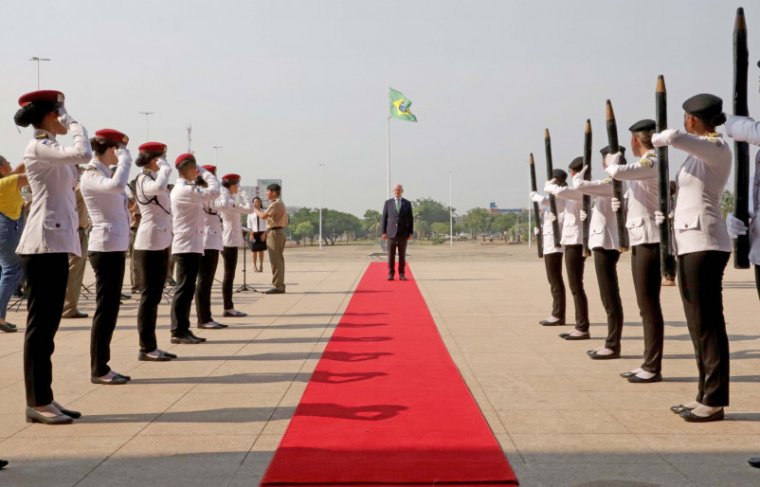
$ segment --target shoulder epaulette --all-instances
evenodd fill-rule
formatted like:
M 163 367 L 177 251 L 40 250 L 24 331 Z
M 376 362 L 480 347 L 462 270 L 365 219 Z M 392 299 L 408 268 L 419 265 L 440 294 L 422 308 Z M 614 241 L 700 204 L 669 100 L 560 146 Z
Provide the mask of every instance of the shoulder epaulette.
M 639 164 L 643 167 L 653 167 L 654 163 L 651 158 L 647 155 L 639 159 Z
M 599 183 L 604 184 L 608 184 L 612 182 L 612 178 L 606 178 L 599 181 L 601 182 Z

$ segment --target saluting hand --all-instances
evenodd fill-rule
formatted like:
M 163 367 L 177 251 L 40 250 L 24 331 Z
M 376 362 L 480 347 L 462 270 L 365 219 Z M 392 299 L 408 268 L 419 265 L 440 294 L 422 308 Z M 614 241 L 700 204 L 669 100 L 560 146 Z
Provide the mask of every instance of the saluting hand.
M 75 120 L 69 115 L 64 106 L 60 106 L 58 110 L 59 115 L 58 118 L 59 123 L 68 129 L 72 123 L 75 123 Z
M 620 210 L 621 206 L 621 201 L 617 198 L 613 197 L 611 200 L 611 205 L 613 212 L 617 212 Z

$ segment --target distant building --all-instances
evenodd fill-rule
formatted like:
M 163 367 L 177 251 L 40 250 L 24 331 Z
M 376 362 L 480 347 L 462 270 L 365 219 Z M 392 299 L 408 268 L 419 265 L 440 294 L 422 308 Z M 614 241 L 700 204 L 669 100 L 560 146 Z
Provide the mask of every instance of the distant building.
M 523 214 L 524 209 L 520 208 L 502 209 L 497 206 L 496 202 L 490 202 L 488 210 L 492 214 Z

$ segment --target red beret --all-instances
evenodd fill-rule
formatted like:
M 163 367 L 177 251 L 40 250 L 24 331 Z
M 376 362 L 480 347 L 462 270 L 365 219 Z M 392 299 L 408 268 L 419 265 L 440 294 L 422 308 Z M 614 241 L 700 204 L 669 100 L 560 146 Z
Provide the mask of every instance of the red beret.
M 159 142 L 147 142 L 140 145 L 138 149 L 140 152 L 157 153 L 164 153 L 168 147 L 164 144 Z
M 96 138 L 100 138 L 118 144 L 127 144 L 129 140 L 128 136 L 123 133 L 113 129 L 102 129 L 95 132 Z
M 189 153 L 183 153 L 176 158 L 175 163 L 175 167 L 179 167 L 183 162 L 189 161 L 194 163 L 197 161 L 196 160 L 193 154 Z
M 213 174 L 216 175 L 217 167 L 214 165 L 203 165 L 202 167 Z
M 223 176 L 222 180 L 231 182 L 234 181 L 240 181 L 241 178 L 240 175 L 234 173 L 230 173 Z
M 21 107 L 33 102 L 46 102 L 63 104 L 65 98 L 62 92 L 54 90 L 41 90 L 28 93 L 19 98 L 18 102 Z

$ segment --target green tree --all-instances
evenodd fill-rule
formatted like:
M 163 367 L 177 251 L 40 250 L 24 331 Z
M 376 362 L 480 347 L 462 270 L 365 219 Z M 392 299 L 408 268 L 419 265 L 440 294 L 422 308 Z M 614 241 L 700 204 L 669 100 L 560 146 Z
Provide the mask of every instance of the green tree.
M 421 237 L 428 237 L 433 224 L 438 222 L 443 223 L 449 223 L 449 207 L 431 198 L 422 198 L 415 201 L 413 209 L 415 221 L 415 232 Z
M 434 235 L 442 236 L 443 235 L 448 235 L 450 231 L 450 224 L 441 222 L 434 222 L 431 226 L 431 230 Z
M 372 209 L 367 209 L 363 216 L 362 225 L 363 235 L 371 239 L 376 239 L 380 237 L 381 225 L 381 213 Z
M 335 210 L 323 209 L 323 228 L 322 232 L 325 242 L 331 245 L 335 245 L 337 239 L 343 237 L 347 240 L 351 240 L 355 238 L 356 233 L 361 232 L 362 228 L 362 221 L 354 215 Z
M 476 236 L 481 233 L 489 231 L 493 216 L 488 210 L 481 208 L 473 208 L 466 213 L 462 218 L 462 226 L 474 236 Z
M 314 227 L 310 221 L 301 221 L 291 226 L 292 230 L 291 232 L 294 240 L 299 243 L 306 240 L 307 238 L 312 239 L 315 231 Z

